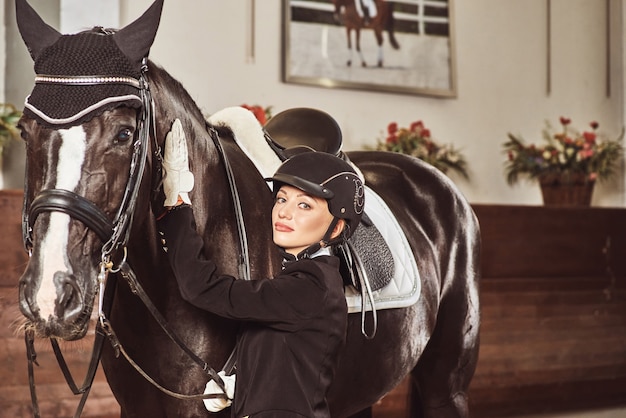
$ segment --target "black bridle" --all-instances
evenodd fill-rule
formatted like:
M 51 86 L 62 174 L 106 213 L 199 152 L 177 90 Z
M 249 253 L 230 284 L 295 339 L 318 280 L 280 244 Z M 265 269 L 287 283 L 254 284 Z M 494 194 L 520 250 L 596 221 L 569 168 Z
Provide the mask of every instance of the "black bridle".
M 150 134 L 152 130 L 155 145 L 154 154 L 156 170 L 160 174 L 162 160 L 161 151 L 156 138 L 153 103 L 146 76 L 148 62 L 144 59 L 141 78 L 132 82 L 139 82 L 142 106 L 138 120 L 138 133 L 134 145 L 129 177 L 120 206 L 113 221 L 94 203 L 71 191 L 60 189 L 44 189 L 28 204 L 29 192 L 25 189 L 25 200 L 22 215 L 22 225 L 24 245 L 30 256 L 32 252 L 32 227 L 39 214 L 46 212 L 62 212 L 80 221 L 88 228 L 95 232 L 104 243 L 101 252 L 100 271 L 98 275 L 99 295 L 98 320 L 90 365 L 81 388 L 77 387 L 55 338 L 50 340 L 60 367 L 68 384 L 74 395 L 82 395 L 74 417 L 79 418 L 94 380 L 100 359 L 105 338 L 112 344 L 116 357 L 121 353 L 132 366 L 149 382 L 166 394 L 181 399 L 227 398 L 224 382 L 214 369 L 187 347 L 173 331 L 143 289 L 126 259 L 126 248 L 150 146 Z M 108 318 L 116 285 L 116 272 L 126 280 L 132 292 L 138 296 L 167 335 L 212 379 L 217 383 L 223 393 L 189 395 L 179 394 L 161 386 L 138 366 L 127 353 L 119 341 Z M 33 365 L 37 365 L 33 329 L 28 329 L 25 334 L 31 397 L 35 418 L 40 416 L 35 386 Z M 123 252 L 123 258 L 116 268 L 111 260 L 119 251 Z M 232 372 L 234 351 L 222 370 Z M 64 81 L 63 77 L 54 77 L 55 83 L 71 84 L 73 80 Z M 228 174 L 230 168 L 223 150 L 217 147 L 226 165 Z M 236 189 L 229 176 L 229 182 L 237 200 Z M 211 131 L 211 135 L 219 146 L 217 134 Z M 241 246 L 247 251 L 247 244 L 240 237 Z M 242 264 L 248 266 L 244 271 L 250 272 L 247 258 Z M 90 84 L 101 84 L 94 77 Z
M 143 63 L 141 79 L 127 82 L 116 79 L 116 83 L 130 84 L 134 86 L 138 83 L 140 90 L 142 105 L 141 112 L 138 118 L 138 138 L 134 141 L 129 177 L 121 203 L 113 222 L 110 222 L 106 214 L 97 206 L 87 199 L 71 191 L 60 189 L 48 189 L 41 191 L 30 204 L 30 208 L 25 202 L 22 215 L 22 225 L 24 245 L 30 254 L 32 247 L 32 227 L 38 215 L 44 212 L 56 211 L 61 212 L 81 221 L 90 229 L 96 232 L 99 237 L 104 243 L 102 250 L 102 261 L 109 261 L 112 254 L 126 246 L 129 236 L 139 190 L 145 169 L 153 114 L 152 107 L 152 99 L 145 74 L 147 70 L 147 61 Z M 55 81 L 47 81 L 56 84 L 75 85 L 75 77 L 50 77 Z M 101 81 L 99 77 L 83 77 L 82 85 L 96 85 L 111 82 Z M 24 192 L 28 197 L 28 189 Z M 39 79 L 45 78 L 38 75 Z

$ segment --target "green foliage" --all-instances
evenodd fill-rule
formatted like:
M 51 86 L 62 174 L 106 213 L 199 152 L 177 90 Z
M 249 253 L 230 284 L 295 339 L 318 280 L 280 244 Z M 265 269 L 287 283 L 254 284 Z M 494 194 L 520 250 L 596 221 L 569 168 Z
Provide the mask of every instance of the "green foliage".
M 22 115 L 22 112 L 16 109 L 12 104 L 4 103 L 0 103 L 0 150 L 4 150 L 10 143 L 14 139 L 18 137 L 17 123 Z

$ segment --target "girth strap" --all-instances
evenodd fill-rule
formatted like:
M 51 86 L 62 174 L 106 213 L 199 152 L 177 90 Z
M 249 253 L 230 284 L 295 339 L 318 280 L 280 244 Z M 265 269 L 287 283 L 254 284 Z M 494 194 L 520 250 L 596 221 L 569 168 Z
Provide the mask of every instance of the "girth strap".
M 239 277 L 245 280 L 251 280 L 251 272 L 248 248 L 247 235 L 243 216 L 243 212 L 234 174 L 227 155 L 220 141 L 219 135 L 216 129 L 207 124 L 207 129 L 212 140 L 223 162 L 226 173 L 235 213 L 237 224 L 237 229 L 239 241 L 240 258 L 239 269 Z
M 368 339 L 373 339 L 377 331 L 377 313 L 374 299 L 369 277 L 361 259 L 358 253 L 351 242 L 348 240 L 343 244 L 338 246 L 339 254 L 346 260 L 348 271 L 347 273 L 350 277 L 350 282 L 356 286 L 358 280 L 361 296 L 361 334 Z M 369 300 L 372 311 L 372 330 L 369 334 L 366 329 L 366 296 Z
M 237 227 L 239 241 L 240 257 L 239 269 L 240 277 L 245 280 L 251 280 L 251 271 L 248 247 L 247 235 L 243 216 L 243 212 L 234 174 L 227 155 L 220 141 L 219 134 L 215 128 L 207 123 L 207 129 L 223 162 L 225 168 L 233 205 L 234 205 Z M 222 369 L 227 375 L 231 375 L 236 369 L 236 363 L 237 347 L 236 345 Z M 221 388 L 221 379 L 216 381 Z

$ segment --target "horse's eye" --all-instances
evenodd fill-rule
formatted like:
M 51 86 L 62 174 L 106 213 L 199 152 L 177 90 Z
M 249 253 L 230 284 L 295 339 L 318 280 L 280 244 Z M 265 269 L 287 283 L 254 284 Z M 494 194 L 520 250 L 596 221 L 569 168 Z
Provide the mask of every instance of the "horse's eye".
M 28 139 L 28 132 L 24 129 L 23 125 L 19 124 L 16 126 L 19 132 L 21 138 L 25 141 Z
M 117 142 L 126 142 L 132 139 L 134 131 L 130 128 L 122 128 L 118 133 L 116 139 Z

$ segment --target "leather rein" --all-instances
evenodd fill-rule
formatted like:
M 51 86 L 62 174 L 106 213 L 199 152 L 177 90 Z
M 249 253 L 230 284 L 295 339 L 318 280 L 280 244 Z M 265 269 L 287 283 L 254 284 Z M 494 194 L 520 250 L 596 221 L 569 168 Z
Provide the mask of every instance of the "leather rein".
M 104 243 L 101 252 L 100 270 L 97 279 L 99 288 L 98 313 L 93 350 L 89 366 L 82 385 L 78 387 L 74 380 L 56 339 L 50 339 L 58 363 L 67 383 L 74 395 L 82 395 L 73 418 L 80 417 L 94 380 L 105 338 L 112 344 L 116 357 L 122 354 L 133 368 L 149 382 L 164 393 L 179 399 L 227 398 L 224 382 L 214 369 L 197 355 L 175 334 L 142 287 L 127 260 L 127 244 L 150 145 L 150 132 L 153 132 L 154 141 L 155 174 L 160 182 L 162 155 L 156 139 L 153 103 L 146 76 L 148 62 L 144 60 L 141 78 L 139 79 L 142 104 L 138 125 L 138 137 L 135 142 L 129 177 L 121 204 L 112 223 L 103 211 L 89 200 L 70 191 L 59 189 L 42 190 L 31 202 L 27 201 L 29 195 L 26 189 L 22 216 L 22 228 L 24 244 L 30 256 L 32 252 L 32 227 L 38 215 L 44 212 L 62 212 L 80 221 L 97 234 Z M 128 354 L 118 339 L 108 318 L 112 304 L 116 285 L 116 273 L 125 279 L 132 292 L 139 297 L 166 335 L 212 379 L 217 383 L 223 393 L 215 394 L 180 394 L 164 388 L 146 373 Z M 250 267 L 245 227 L 234 175 L 215 129 L 206 126 L 224 163 L 237 218 L 241 258 L 240 263 L 241 278 L 250 279 Z M 34 417 L 40 418 L 34 375 L 34 365 L 38 365 L 34 344 L 34 331 L 28 327 L 25 333 L 30 390 Z M 235 354 L 234 350 L 222 369 L 228 374 L 233 373 Z M 123 258 L 116 268 L 112 260 L 112 255 L 123 251 Z

